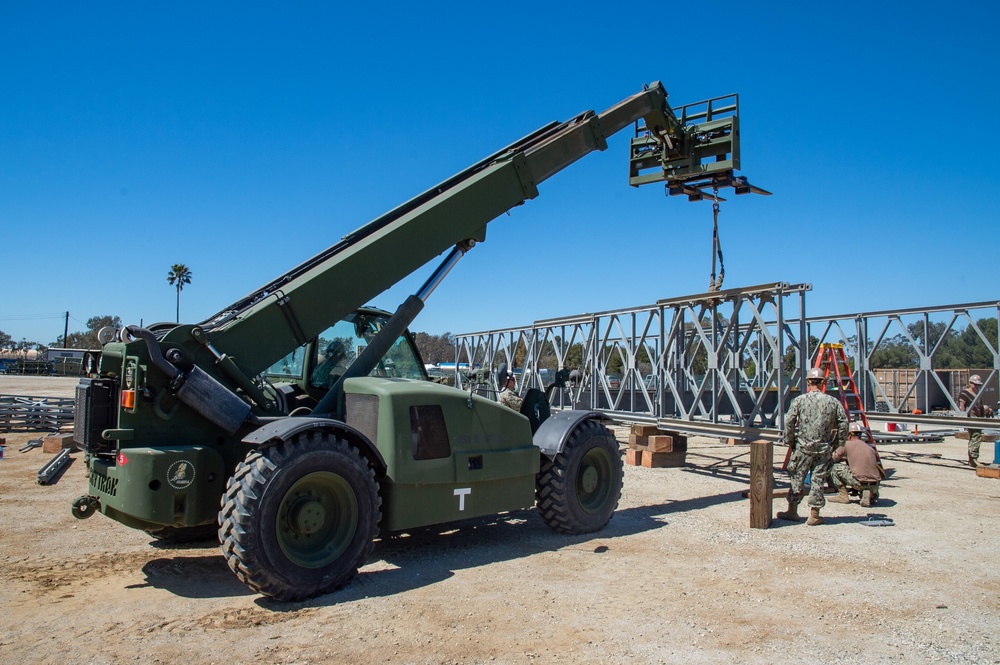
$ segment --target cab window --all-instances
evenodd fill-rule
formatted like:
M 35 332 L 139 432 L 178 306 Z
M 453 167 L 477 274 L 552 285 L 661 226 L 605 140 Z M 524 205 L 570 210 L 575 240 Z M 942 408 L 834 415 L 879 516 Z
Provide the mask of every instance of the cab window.
M 286 381 L 291 382 L 302 378 L 304 366 L 304 360 L 306 352 L 304 347 L 299 347 L 283 358 L 266 369 L 265 372 L 266 378 L 273 381 Z
M 315 352 L 309 376 L 309 385 L 314 388 L 329 389 L 357 359 L 368 344 L 381 329 L 387 319 L 384 315 L 365 313 L 354 313 L 320 334 L 314 347 Z M 422 366 L 418 361 L 410 340 L 403 334 L 393 345 L 369 375 L 393 378 L 425 379 Z

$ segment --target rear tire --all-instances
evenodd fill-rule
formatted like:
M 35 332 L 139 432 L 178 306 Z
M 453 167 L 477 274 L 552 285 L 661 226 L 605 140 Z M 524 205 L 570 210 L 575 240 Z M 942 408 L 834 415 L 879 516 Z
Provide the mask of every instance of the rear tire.
M 237 577 L 255 591 L 282 601 L 295 601 L 326 593 L 342 586 L 354 576 L 372 550 L 380 518 L 380 499 L 374 471 L 358 451 L 332 433 L 313 430 L 296 436 L 290 441 L 249 453 L 229 481 L 219 516 L 222 552 Z
M 573 432 L 562 451 L 552 460 L 544 455 L 536 483 L 536 503 L 541 516 L 553 530 L 569 534 L 583 534 L 600 530 L 608 523 L 617 507 L 621 494 L 623 478 L 622 460 L 617 441 L 609 430 L 598 422 L 591 420 L 583 423 Z

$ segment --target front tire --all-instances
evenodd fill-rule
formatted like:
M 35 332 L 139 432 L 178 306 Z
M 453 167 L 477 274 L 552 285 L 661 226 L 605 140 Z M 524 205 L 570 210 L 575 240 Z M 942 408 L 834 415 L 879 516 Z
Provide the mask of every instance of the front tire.
M 598 422 L 592 420 L 584 422 L 572 433 L 563 450 L 552 459 L 543 456 L 536 484 L 536 503 L 541 516 L 553 530 L 569 534 L 583 534 L 600 530 L 608 523 L 617 507 L 621 494 L 623 478 L 622 460 L 617 441 L 609 430 Z
M 373 469 L 358 451 L 332 433 L 313 430 L 296 436 L 290 441 L 249 453 L 229 481 L 219 516 L 219 537 L 227 563 L 239 579 L 255 591 L 282 601 L 295 601 L 326 593 L 342 586 L 354 576 L 372 550 L 379 523 L 381 502 Z

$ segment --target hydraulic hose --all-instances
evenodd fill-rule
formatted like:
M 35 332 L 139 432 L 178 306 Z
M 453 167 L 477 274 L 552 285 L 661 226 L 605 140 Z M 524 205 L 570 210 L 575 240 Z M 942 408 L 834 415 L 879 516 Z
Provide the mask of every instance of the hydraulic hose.
M 249 417 L 252 421 L 257 419 L 251 414 L 251 405 L 196 365 L 183 369 L 172 363 L 163 353 L 159 343 L 151 331 L 135 326 L 129 326 L 125 329 L 129 334 L 142 339 L 145 343 L 152 363 L 170 379 L 169 388 L 180 401 L 229 434 L 235 433 Z M 181 354 L 172 350 L 169 354 L 179 360 Z

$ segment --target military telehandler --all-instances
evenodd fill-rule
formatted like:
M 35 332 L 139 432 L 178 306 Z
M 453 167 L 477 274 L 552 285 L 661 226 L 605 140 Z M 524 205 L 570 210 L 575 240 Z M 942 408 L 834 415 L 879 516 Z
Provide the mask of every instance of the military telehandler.
M 254 591 L 282 600 L 299 600 L 336 589 L 355 575 L 379 535 L 536 506 L 549 527 L 570 535 L 602 530 L 618 506 L 623 474 L 619 446 L 600 413 L 580 410 L 550 411 L 545 394 L 529 391 L 520 414 L 483 395 L 431 382 L 407 329 L 433 290 L 462 256 L 485 238 L 487 222 L 537 196 L 540 183 L 592 151 L 606 149 L 606 138 L 632 124 L 630 183 L 665 182 L 669 192 L 696 199 L 730 186 L 738 193 L 757 191 L 739 175 L 738 111 L 735 94 L 673 111 L 658 81 L 600 114 L 587 111 L 565 122 L 547 125 L 342 238 L 339 242 L 197 325 L 169 323 L 102 331 L 99 371 L 79 383 L 76 393 L 75 438 L 85 450 L 89 474 L 88 494 L 75 500 L 72 513 L 81 519 L 97 512 L 162 540 L 198 539 L 217 533 L 229 568 Z M 416 294 L 407 298 L 394 313 L 364 307 L 371 299 L 448 250 L 446 257 Z

